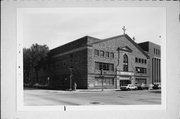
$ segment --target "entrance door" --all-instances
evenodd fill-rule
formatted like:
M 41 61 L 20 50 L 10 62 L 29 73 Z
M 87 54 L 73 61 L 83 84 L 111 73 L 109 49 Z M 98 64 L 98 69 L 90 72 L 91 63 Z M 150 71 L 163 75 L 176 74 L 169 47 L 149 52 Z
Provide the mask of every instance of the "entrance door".
M 131 84 L 131 81 L 129 80 L 120 80 L 120 86 L 128 86 L 126 85 Z

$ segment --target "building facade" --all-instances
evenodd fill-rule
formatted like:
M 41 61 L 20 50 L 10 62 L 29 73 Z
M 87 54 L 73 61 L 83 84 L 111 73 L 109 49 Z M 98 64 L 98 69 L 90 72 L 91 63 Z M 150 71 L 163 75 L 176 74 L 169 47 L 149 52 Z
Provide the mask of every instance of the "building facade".
M 148 51 L 143 48 L 147 47 L 142 44 L 138 44 L 133 40 L 126 34 L 121 35 L 105 39 L 102 40 L 88 36 L 79 39 L 64 45 L 51 50 L 49 55 L 49 59 L 47 64 L 49 69 L 43 73 L 39 71 L 39 80 L 47 80 L 47 73 L 48 75 L 49 85 L 51 88 L 62 89 L 72 89 L 75 83 L 77 84 L 77 88 L 81 89 L 100 88 L 118 88 L 123 85 L 130 84 L 146 84 L 148 85 L 155 82 L 160 81 L 160 77 L 154 77 L 154 70 L 157 71 L 159 70 L 153 68 L 160 66 L 157 59 L 155 59 L 155 54 L 151 55 L 151 51 L 154 47 L 159 50 L 161 49 L 157 45 L 152 43 L 148 44 Z
M 138 44 L 149 56 L 149 71 L 150 83 L 153 84 L 161 84 L 161 49 L 160 45 L 158 45 L 148 41 L 149 42 L 145 42 Z

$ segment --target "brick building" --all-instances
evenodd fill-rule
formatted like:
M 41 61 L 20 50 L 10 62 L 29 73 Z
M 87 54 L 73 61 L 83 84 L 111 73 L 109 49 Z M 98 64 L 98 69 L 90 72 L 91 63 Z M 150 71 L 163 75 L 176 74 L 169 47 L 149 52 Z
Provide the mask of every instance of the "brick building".
M 133 40 L 126 34 L 123 35 L 121 35 L 105 39 L 102 40 L 88 36 L 83 37 L 74 41 L 64 45 L 51 50 L 49 56 L 49 60 L 46 64 L 48 68 L 42 68 L 39 72 L 39 77 L 40 82 L 46 82 L 48 76 L 48 83 L 51 88 L 66 89 L 73 88 L 74 83 L 76 83 L 78 88 L 84 89 L 97 88 L 105 88 L 118 88 L 122 85 L 131 84 L 129 83 L 136 84 L 150 84 L 159 81 L 160 83 L 160 74 L 158 74 L 159 77 L 154 77 L 154 73 L 156 74 L 157 69 L 153 67 L 161 67 L 157 59 L 155 54 L 153 54 L 152 49 L 155 48 L 160 52 L 160 47 L 157 45 L 149 42 L 140 44 L 138 44 Z M 158 55 L 158 56 L 160 60 L 160 55 Z

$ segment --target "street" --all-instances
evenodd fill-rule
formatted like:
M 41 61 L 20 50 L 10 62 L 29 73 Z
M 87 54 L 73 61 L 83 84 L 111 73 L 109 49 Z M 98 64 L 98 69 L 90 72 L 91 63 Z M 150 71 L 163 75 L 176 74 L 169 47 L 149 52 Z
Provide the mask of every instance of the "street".
M 24 102 L 25 106 L 45 106 L 64 105 L 146 105 L 161 104 L 161 95 L 160 91 L 141 90 L 131 91 L 110 90 L 106 90 L 102 91 L 100 89 L 94 90 L 82 90 L 72 91 L 52 90 L 32 89 L 25 89 L 24 92 Z

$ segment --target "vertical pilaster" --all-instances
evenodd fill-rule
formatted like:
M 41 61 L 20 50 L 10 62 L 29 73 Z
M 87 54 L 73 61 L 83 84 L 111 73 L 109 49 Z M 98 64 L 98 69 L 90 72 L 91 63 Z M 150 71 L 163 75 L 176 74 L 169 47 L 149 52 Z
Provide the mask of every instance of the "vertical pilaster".
M 159 59 L 157 59 L 157 83 L 159 83 Z
M 159 58 L 159 81 L 161 84 L 161 64 L 160 66 L 161 62 Z

